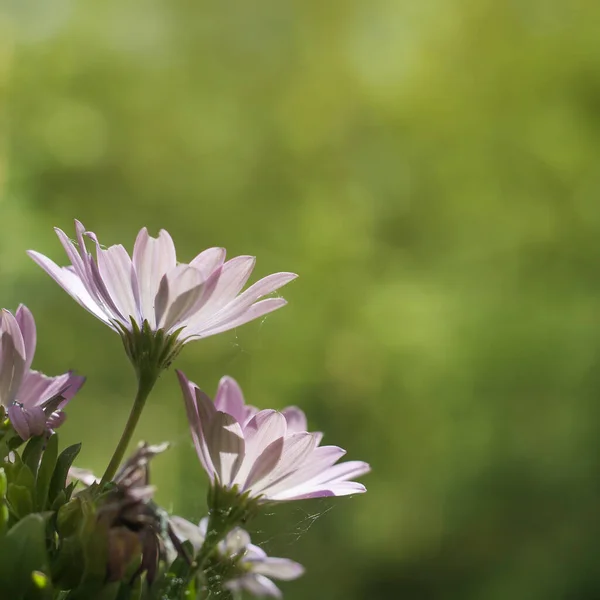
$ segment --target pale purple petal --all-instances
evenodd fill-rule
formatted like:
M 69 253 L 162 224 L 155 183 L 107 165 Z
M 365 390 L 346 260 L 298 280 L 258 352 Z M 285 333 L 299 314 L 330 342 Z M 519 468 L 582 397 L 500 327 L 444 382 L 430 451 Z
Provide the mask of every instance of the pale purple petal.
M 75 245 L 61 229 L 55 227 L 55 231 L 71 263 L 73 271 L 81 281 L 91 295 L 95 296 L 95 291 L 89 279 L 89 269 L 87 249 L 84 246 L 78 250 Z
M 291 406 L 281 410 L 287 422 L 287 429 L 289 433 L 295 433 L 307 431 L 307 420 L 304 412 L 299 408 L 295 406 Z
M 86 486 L 90 486 L 96 483 L 100 483 L 101 479 L 95 476 L 91 470 L 85 469 L 80 468 L 72 466 L 68 472 L 68 477 L 69 481 L 78 480 Z
M 94 300 L 81 280 L 73 271 L 66 268 L 62 268 L 55 264 L 52 260 L 37 252 L 29 250 L 28 255 L 60 285 L 70 296 L 93 315 L 114 329 L 116 328 L 110 323 L 111 316 Z
M 189 264 L 200 271 L 206 279 L 217 269 L 223 265 L 226 254 L 226 250 L 223 248 L 216 247 L 214 248 L 210 248 L 197 255 Z
M 361 461 L 349 461 L 332 466 L 325 471 L 316 479 L 319 484 L 326 483 L 344 481 L 369 473 L 371 469 L 368 463 Z
M 289 559 L 274 557 L 265 557 L 262 561 L 258 561 L 253 565 L 252 569 L 254 573 L 261 574 L 273 578 L 286 581 L 295 579 L 301 576 L 305 571 L 304 567 L 298 563 Z
M 18 398 L 21 403 L 28 407 L 37 406 L 42 406 L 49 400 L 59 395 L 64 399 L 57 407 L 63 408 L 67 403 L 79 390 L 85 382 L 85 377 L 75 375 L 72 371 L 59 376 L 51 377 L 45 375 L 37 371 L 30 371 L 25 376 L 20 387 Z
M 285 438 L 281 459 L 277 465 L 268 476 L 252 487 L 252 492 L 256 494 L 265 493 L 268 497 L 270 494 L 269 488 L 275 485 L 298 469 L 315 448 L 315 443 L 314 436 L 307 432 L 293 434 Z
M 190 338 L 204 338 L 236 328 L 258 318 L 262 317 L 286 305 L 287 301 L 282 298 L 270 298 L 257 302 L 233 318 L 224 318 L 215 325 L 206 328 L 202 327 L 193 328 L 193 331 L 189 335 Z
M 18 402 L 14 402 L 7 408 L 7 413 L 11 423 L 18 435 L 25 441 L 31 437 L 43 434 L 46 428 L 46 415 L 41 407 L 35 407 L 27 408 Z
M 244 286 L 253 270 L 255 263 L 255 258 L 251 256 L 239 256 L 226 262 L 221 268 L 219 279 L 211 296 L 194 317 L 191 325 L 194 326 L 203 320 L 208 319 L 222 308 L 232 301 Z
M 46 429 L 50 430 L 54 430 L 63 425 L 67 418 L 66 412 L 59 410 L 55 411 L 48 416 L 46 422 Z
M 172 329 L 176 329 L 193 311 L 198 301 L 201 297 L 203 293 L 203 287 L 205 280 L 201 272 L 194 268 L 186 265 L 178 265 L 175 269 L 166 274 L 169 293 L 169 305 L 164 317 L 157 324 L 158 328 L 163 328 L 168 331 Z
M 309 459 L 304 461 L 294 472 L 269 488 L 269 496 L 277 495 L 280 491 L 292 490 L 299 486 L 311 486 L 314 482 L 318 480 L 322 473 L 328 471 L 333 464 L 345 455 L 345 451 L 338 447 L 332 446 L 316 447 Z
M 317 486 L 310 488 L 306 486 L 300 486 L 293 490 L 285 491 L 275 495 L 271 499 L 275 501 L 286 501 L 308 499 L 338 496 L 343 496 L 366 492 L 365 486 L 357 482 L 339 482 L 337 483 L 324 484 L 321 486 Z
M 169 271 L 176 267 L 176 253 L 173 241 L 167 231 L 161 230 L 157 239 L 149 236 L 147 228 L 144 227 L 139 233 L 134 246 L 133 261 L 138 280 L 141 309 L 142 313 L 153 329 L 157 326 L 154 313 L 154 303 L 161 279 Z
M 10 312 L 3 310 L 0 313 L 0 404 L 8 407 L 16 399 L 18 391 L 24 376 L 26 363 L 24 343 L 20 330 L 16 321 Z
M 227 487 L 231 485 L 244 458 L 244 452 L 245 446 L 243 434 L 240 426 L 232 416 L 222 412 L 217 412 L 212 421 L 206 437 L 209 451 L 220 484 Z
M 257 413 L 247 424 L 244 428 L 244 434 L 246 442 L 246 458 L 236 477 L 235 483 L 242 485 L 244 490 L 250 488 L 253 484 L 266 476 L 273 470 L 280 460 L 283 449 L 283 442 L 286 431 L 286 425 L 285 418 L 280 413 L 270 410 L 265 410 Z
M 175 370 L 183 393 L 184 401 L 193 441 L 196 451 L 201 463 L 211 479 L 215 476 L 215 471 L 206 442 L 204 431 L 202 426 L 203 422 L 207 428 L 216 411 L 211 400 L 205 395 L 191 382 L 187 378 L 183 372 Z M 202 413 L 202 422 L 201 420 L 200 413 Z
M 208 517 L 203 517 L 200 521 L 198 525 L 201 535 L 205 538 L 208 530 L 208 521 L 209 521 Z
M 73 397 L 81 388 L 84 384 L 86 380 L 86 377 L 76 375 L 71 371 L 67 373 L 68 377 L 67 381 L 60 393 L 66 402 L 70 401 Z
M 244 590 L 258 597 L 267 596 L 277 598 L 281 598 L 282 594 L 278 587 L 273 582 L 263 575 L 257 574 L 258 575 L 249 574 L 237 579 L 236 579 L 226 583 L 226 586 L 231 590 Z
M 55 228 L 58 237 L 72 263 L 67 269 L 74 272 L 79 278 L 94 303 L 106 313 L 109 318 L 113 319 L 119 316 L 119 312 L 108 291 L 98 271 L 97 265 L 86 247 L 85 236 L 90 237 L 98 247 L 99 243 L 93 232 L 86 232 L 82 223 L 75 219 L 76 236 L 78 248 L 66 235 L 61 229 Z
M 105 250 L 96 241 L 96 251 L 98 270 L 111 299 L 126 323 L 132 316 L 138 323 L 141 321 L 140 316 L 139 287 L 136 274 L 130 257 L 122 245 L 111 246 Z
M 231 323 L 240 322 L 231 326 L 240 325 L 248 321 L 243 319 L 244 313 L 256 302 L 265 296 L 277 290 L 297 277 L 297 274 L 281 272 L 270 275 L 258 281 L 241 294 L 226 304 L 219 310 L 211 315 L 206 317 L 200 324 L 196 317 L 191 325 L 194 330 L 194 334 L 210 330 L 218 327 L 225 323 Z M 204 316 L 206 305 L 197 317 Z M 280 304 L 270 308 L 267 313 L 282 305 Z M 251 318 L 256 318 L 266 313 L 262 312 Z
M 253 489 L 258 483 L 271 474 L 280 462 L 284 447 L 284 438 L 280 437 L 269 444 L 258 456 L 253 462 L 247 460 L 246 462 L 250 468 L 247 477 L 238 476 L 238 480 L 243 484 L 243 489 Z
M 36 335 L 36 325 L 31 311 L 25 305 L 20 305 L 15 314 L 15 318 L 17 322 L 23 338 L 24 344 L 26 361 L 25 364 L 25 371 L 30 368 L 35 353 L 37 336 Z
M 154 317 L 153 319 L 156 324 L 157 329 L 158 328 L 164 317 L 169 306 L 169 303 L 171 292 L 169 288 L 169 281 L 166 273 L 160 280 L 157 293 L 154 302 Z
M 227 376 L 223 376 L 220 380 L 214 402 L 216 409 L 229 414 L 242 424 L 245 416 L 245 403 L 242 391 L 236 380 Z
M 10 336 L 13 341 L 15 350 L 24 361 L 26 360 L 26 348 L 22 333 L 18 322 L 11 312 L 3 308 L 0 312 L 0 331 Z
M 220 548 L 221 551 L 229 555 L 236 555 L 245 551 L 245 549 L 250 543 L 250 535 L 244 530 L 238 527 L 234 529 L 227 535 Z
M 204 542 L 205 537 L 198 526 L 183 518 L 178 516 L 171 516 L 169 521 L 176 536 L 182 541 L 189 541 L 193 546 L 195 553 L 199 552 Z
M 285 436 L 288 432 L 285 417 L 280 413 L 271 409 L 267 409 L 256 413 L 246 424 L 243 429 L 245 437 L 247 441 L 247 454 L 252 459 L 256 458 L 266 446 L 278 438 Z
M 245 550 L 244 561 L 250 563 L 255 564 L 267 558 L 267 554 L 262 548 L 258 546 L 253 544 L 249 544 Z

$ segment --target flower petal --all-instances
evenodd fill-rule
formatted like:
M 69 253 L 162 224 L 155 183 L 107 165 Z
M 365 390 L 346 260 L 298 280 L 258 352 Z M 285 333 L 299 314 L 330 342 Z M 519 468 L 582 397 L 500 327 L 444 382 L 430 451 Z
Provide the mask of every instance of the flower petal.
M 268 498 L 270 495 L 270 488 L 276 485 L 284 480 L 294 473 L 311 454 L 315 447 L 315 439 L 313 434 L 306 432 L 293 434 L 284 440 L 284 446 L 281 459 L 278 464 L 269 475 L 252 487 L 253 495 L 264 493 Z
M 271 557 L 270 556 L 252 566 L 252 572 L 281 580 L 292 580 L 301 576 L 305 571 L 304 567 L 300 564 L 294 561 L 285 558 Z
M 309 488 L 314 484 L 318 482 L 323 473 L 328 471 L 332 465 L 342 457 L 345 453 L 344 449 L 334 446 L 316 447 L 310 457 L 291 474 L 270 487 L 269 492 L 269 496 L 276 495 L 283 490 L 293 490 L 298 487 Z
M 199 318 L 205 312 L 206 306 L 203 309 L 191 324 L 194 330 L 200 332 L 218 327 L 225 323 L 232 323 L 236 321 L 240 321 L 237 325 L 247 322 L 243 317 L 245 312 L 257 301 L 267 295 L 275 291 L 284 285 L 297 278 L 296 274 L 283 272 L 270 275 L 258 281 L 245 291 L 222 307 L 222 308 L 200 323 Z M 251 318 L 256 318 L 261 315 L 256 314 Z M 270 308 L 269 312 L 276 308 Z
M 196 325 L 205 319 L 209 318 L 233 300 L 243 287 L 247 281 L 254 268 L 256 258 L 251 256 L 238 256 L 225 263 L 221 268 L 219 278 L 214 290 L 210 297 L 195 316 L 192 324 Z M 200 258 L 200 254 L 195 260 Z
M 197 255 L 189 264 L 191 266 L 199 270 L 203 275 L 206 280 L 216 269 L 217 269 L 223 265 L 226 254 L 225 248 L 215 247 L 206 250 Z
M 205 429 L 207 430 L 216 411 L 212 402 L 197 386 L 188 380 L 182 371 L 176 370 L 177 375 L 183 394 L 186 411 L 195 448 L 201 463 L 210 478 L 213 479 L 215 474 L 214 466 L 206 442 Z
M 287 301 L 282 298 L 269 298 L 255 303 L 234 319 L 223 319 L 219 324 L 209 328 L 201 329 L 194 329 L 188 336 L 192 338 L 194 337 L 203 338 L 230 330 L 263 316 L 273 311 L 286 305 Z
M 245 446 L 243 434 L 240 425 L 231 415 L 218 411 L 212 420 L 206 439 L 208 448 L 219 482 L 226 487 L 231 485 L 244 458 L 244 452 Z
M 286 501 L 337 496 L 351 495 L 366 492 L 365 486 L 357 482 L 352 482 L 347 481 L 335 483 L 325 484 L 311 488 L 305 487 L 294 490 L 287 490 L 274 495 L 271 499 L 275 501 Z
M 307 431 L 307 420 L 304 412 L 299 408 L 295 406 L 291 406 L 281 410 L 287 422 L 287 427 L 288 433 L 294 433 Z
M 25 369 L 26 371 L 30 368 L 35 353 L 37 336 L 36 335 L 36 328 L 35 321 L 31 312 L 26 306 L 20 305 L 16 311 L 15 318 L 17 322 L 23 338 L 25 353 Z
M 217 410 L 228 413 L 232 416 L 241 424 L 245 416 L 245 403 L 242 391 L 236 380 L 228 376 L 223 376 L 219 383 L 217 392 L 214 400 L 214 404 Z
M 24 341 L 17 322 L 13 315 L 8 311 L 4 309 L 0 312 L 0 403 L 6 407 L 10 406 L 15 399 L 25 373 L 25 366 L 26 362 Z
M 246 458 L 236 477 L 235 483 L 242 485 L 244 489 L 248 489 L 256 482 L 264 478 L 273 470 L 280 460 L 283 449 L 283 439 L 286 433 L 286 422 L 282 414 L 272 410 L 265 410 L 257 413 L 246 425 L 243 430 L 246 443 Z
M 7 413 L 11 423 L 18 435 L 25 441 L 34 436 L 43 434 L 46 426 L 46 415 L 41 407 L 35 407 L 27 408 L 18 402 L 14 402 L 7 408 Z
M 170 516 L 169 521 L 175 534 L 181 541 L 189 541 L 193 546 L 195 553 L 199 552 L 204 542 L 205 537 L 198 526 L 183 518 L 178 516 Z
M 243 589 L 255 596 L 261 597 L 266 596 L 277 598 L 282 598 L 282 593 L 273 582 L 263 575 L 248 574 L 240 578 L 232 580 L 226 583 L 226 587 L 233 590 Z
M 97 318 L 115 329 L 111 322 L 112 314 L 108 312 L 92 298 L 88 290 L 79 277 L 70 269 L 60 267 L 47 257 L 33 250 L 30 250 L 26 253 L 47 273 L 77 302 Z
M 96 241 L 96 250 L 98 270 L 111 299 L 118 310 L 124 323 L 129 323 L 130 316 L 139 323 L 141 322 L 139 294 L 139 287 L 134 267 L 130 257 L 122 245 L 114 245 L 104 250 Z
M 346 481 L 363 475 L 371 471 L 371 469 L 368 463 L 361 461 L 348 461 L 330 467 L 319 476 L 316 480 L 318 484 Z
M 243 485 L 243 490 L 249 490 L 259 482 L 273 472 L 281 459 L 284 446 L 284 438 L 281 437 L 276 439 L 268 445 L 254 461 L 247 460 L 244 465 L 252 466 L 251 467 L 244 482 L 242 473 L 238 475 L 238 479 Z
M 200 271 L 192 267 L 185 265 L 178 265 L 175 269 L 169 272 L 165 276 L 167 281 L 169 298 L 168 305 L 165 315 L 157 325 L 158 328 L 163 328 L 168 331 L 177 328 L 182 325 L 184 320 L 193 312 L 195 307 L 203 292 L 203 286 L 205 281 Z
M 235 555 L 244 551 L 250 543 L 250 535 L 244 530 L 239 527 L 235 527 L 226 537 L 222 547 L 222 551 L 230 555 Z
M 168 272 L 176 267 L 176 250 L 172 239 L 167 231 L 161 230 L 157 239 L 149 236 L 147 228 L 144 227 L 139 233 L 134 244 L 133 263 L 138 281 L 141 312 L 144 318 L 148 320 L 151 327 L 155 328 L 157 324 L 155 319 L 154 304 L 162 277 Z
M 61 402 L 57 405 L 57 409 L 62 409 L 73 397 L 85 383 L 85 377 L 75 375 L 72 371 L 55 377 L 49 377 L 40 372 L 31 370 L 26 373 L 20 386 L 18 400 L 28 408 L 35 406 L 43 407 L 50 400 L 58 396 L 62 397 Z

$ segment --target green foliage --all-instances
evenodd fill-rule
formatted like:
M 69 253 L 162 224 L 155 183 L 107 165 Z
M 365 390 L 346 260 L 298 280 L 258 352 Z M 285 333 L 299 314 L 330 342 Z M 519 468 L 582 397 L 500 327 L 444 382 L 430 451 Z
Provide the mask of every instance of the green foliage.
M 52 598 L 52 589 L 47 579 L 48 568 L 48 558 L 46 548 L 46 522 L 42 515 L 36 514 L 29 514 L 19 521 L 4 535 L 0 539 L 0 587 L 5 597 L 14 600 L 39 600 Z
M 67 479 L 69 470 L 81 449 L 81 442 L 68 447 L 59 455 L 50 482 L 48 496 L 48 501 L 53 508 L 56 509 L 69 500 L 75 484 L 74 483 L 67 485 Z
M 68 469 L 79 452 L 80 445 L 70 446 L 58 454 L 58 435 L 31 438 L 21 450 L 15 450 L 0 472 L 0 591 L 9 600 L 166 600 L 183 600 L 195 592 L 195 582 L 191 580 L 189 559 L 176 558 L 171 566 L 162 565 L 151 587 L 144 577 L 134 576 L 140 564 L 140 548 L 134 545 L 127 568 L 116 582 L 110 572 L 112 563 L 127 561 L 128 546 L 119 546 L 119 536 L 112 515 L 119 498 L 112 483 L 102 490 L 97 484 L 82 490 L 72 497 L 75 483 L 68 483 Z M 130 519 L 132 507 L 130 503 L 124 505 Z M 193 555 L 190 544 L 184 544 L 189 556 Z M 135 536 L 135 529 L 128 534 Z

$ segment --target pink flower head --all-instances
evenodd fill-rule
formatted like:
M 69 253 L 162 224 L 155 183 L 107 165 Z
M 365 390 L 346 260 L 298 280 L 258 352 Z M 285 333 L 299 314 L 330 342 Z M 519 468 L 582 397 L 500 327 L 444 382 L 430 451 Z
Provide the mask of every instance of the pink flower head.
M 214 402 L 178 370 L 193 440 L 200 460 L 214 484 L 222 488 L 235 488 L 238 492 L 261 502 L 284 501 L 297 499 L 347 495 L 367 491 L 363 485 L 349 480 L 369 472 L 370 466 L 361 460 L 335 464 L 346 452 L 337 446 L 319 446 L 323 434 L 307 432 L 306 416 L 299 408 L 290 407 L 281 412 L 273 410 L 262 410 L 246 405 L 241 390 L 236 381 L 229 377 L 221 378 Z
M 68 372 L 56 377 L 49 377 L 30 369 L 36 348 L 36 327 L 32 313 L 22 304 L 17 310 L 14 316 L 6 309 L 0 310 L 0 404 L 6 408 L 10 421 L 18 435 L 24 440 L 60 426 L 66 417 L 62 410 L 83 384 L 86 379 Z
M 297 562 L 284 558 L 270 557 L 259 547 L 251 543 L 249 534 L 244 530 L 238 527 L 229 532 L 224 539 L 217 545 L 217 551 L 221 559 L 233 563 L 233 570 L 228 574 L 224 587 L 232 591 L 246 591 L 253 595 L 261 597 L 266 596 L 281 598 L 281 592 L 270 578 L 282 580 L 291 580 L 300 577 L 304 572 L 304 568 Z M 197 554 L 200 550 L 206 537 L 209 518 L 202 519 L 198 526 L 180 517 L 175 516 L 170 518 L 170 522 L 176 536 L 182 541 L 189 540 Z
M 167 336 L 181 330 L 180 342 L 206 337 L 229 330 L 266 314 L 286 304 L 285 299 L 277 297 L 264 298 L 296 277 L 293 273 L 275 273 L 260 280 L 240 294 L 255 266 L 255 257 L 240 256 L 225 262 L 225 248 L 210 248 L 200 253 L 189 264 L 177 263 L 174 243 L 168 232 L 161 229 L 157 238 L 151 237 L 145 227 L 137 235 L 132 258 L 121 244 L 103 248 L 94 233 L 86 230 L 82 223 L 75 221 L 76 241 L 70 240 L 64 232 L 57 228 L 56 232 L 71 262 L 68 267 L 60 267 L 47 257 L 35 251 L 27 252 L 56 282 L 80 304 L 95 316 L 122 335 L 124 330 L 132 331 L 134 322 L 140 330 L 146 322 L 151 331 L 163 331 Z M 86 248 L 86 238 L 90 239 L 95 247 L 95 256 Z

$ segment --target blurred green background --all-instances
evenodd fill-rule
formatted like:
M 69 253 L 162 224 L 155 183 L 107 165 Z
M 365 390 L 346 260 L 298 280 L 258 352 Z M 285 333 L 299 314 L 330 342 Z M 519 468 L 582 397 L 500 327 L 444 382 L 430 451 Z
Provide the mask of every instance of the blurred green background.
M 65 258 L 51 227 L 73 231 L 72 219 L 77 216 L 107 244 L 123 242 L 129 250 L 140 227 L 169 229 L 183 262 L 212 244 L 259 257 L 254 278 L 282 269 L 300 273 L 300 279 L 281 291 L 291 304 L 260 322 L 187 346 L 176 364 L 211 394 L 225 372 L 239 379 L 250 402 L 261 407 L 303 406 L 313 429 L 326 431 L 326 441 L 349 449 L 348 457 L 373 463 L 366 496 L 285 505 L 253 524 L 254 536 L 271 554 L 293 558 L 308 566 L 304 579 L 283 586 L 287 600 L 600 599 L 600 443 L 600 37 L 600 3 L 589 0 L 328 0 L 229 0 L 207 3 L 184 0 L 4 0 L 0 21 L 0 92 L 2 99 L 0 162 L 0 305 L 13 308 L 25 301 L 38 317 L 39 349 L 34 366 L 54 375 L 71 367 L 90 377 L 60 434 L 63 445 L 85 438 L 79 466 L 102 471 L 121 432 L 134 390 L 134 381 L 117 336 L 79 307 L 24 255 L 35 247 L 64 265 Z M 174 442 L 170 454 L 156 459 L 154 473 L 163 505 L 191 519 L 201 518 L 206 484 L 191 444 L 175 376 L 167 372 L 150 401 L 139 428 L 140 439 Z

